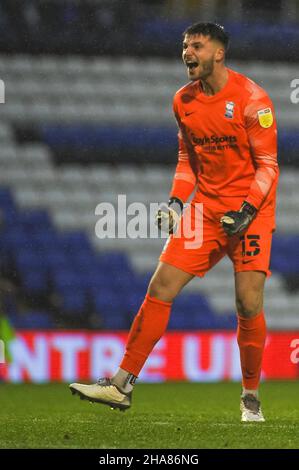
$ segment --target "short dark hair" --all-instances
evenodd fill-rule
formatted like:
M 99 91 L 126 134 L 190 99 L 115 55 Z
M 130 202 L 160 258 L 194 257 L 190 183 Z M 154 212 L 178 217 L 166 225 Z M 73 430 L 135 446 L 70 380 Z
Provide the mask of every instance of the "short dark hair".
M 187 28 L 183 33 L 183 39 L 187 35 L 199 35 L 208 36 L 212 39 L 218 40 L 224 47 L 227 52 L 229 45 L 229 34 L 225 31 L 224 27 L 216 23 L 204 22 L 200 22 L 192 25 Z

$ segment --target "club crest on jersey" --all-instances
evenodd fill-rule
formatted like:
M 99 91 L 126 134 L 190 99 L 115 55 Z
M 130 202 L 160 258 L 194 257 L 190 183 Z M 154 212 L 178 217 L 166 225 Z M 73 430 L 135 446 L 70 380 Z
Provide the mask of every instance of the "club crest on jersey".
M 257 114 L 258 114 L 258 119 L 261 126 L 261 127 L 266 128 L 270 128 L 273 123 L 273 115 L 271 109 L 272 108 L 264 108 L 266 109 L 259 110 Z
M 234 114 L 234 109 L 235 103 L 231 101 L 226 101 L 225 113 L 225 117 L 231 119 L 232 119 Z

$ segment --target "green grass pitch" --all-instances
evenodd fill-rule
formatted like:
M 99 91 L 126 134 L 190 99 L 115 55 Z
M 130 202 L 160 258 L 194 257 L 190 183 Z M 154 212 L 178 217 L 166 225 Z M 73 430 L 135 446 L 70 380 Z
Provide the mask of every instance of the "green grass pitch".
M 261 384 L 261 397 L 266 423 L 241 424 L 239 414 L 239 399 L 240 385 L 230 383 L 210 384 L 178 383 L 156 384 L 138 384 L 135 389 L 132 408 L 124 413 L 99 404 L 91 404 L 71 395 L 67 385 L 61 384 L 40 385 L 24 384 L 20 385 L 0 384 L 0 448 L 87 448 L 108 449 L 115 448 L 128 449 L 133 448 L 196 449 L 209 448 L 299 448 L 299 382 L 273 382 Z

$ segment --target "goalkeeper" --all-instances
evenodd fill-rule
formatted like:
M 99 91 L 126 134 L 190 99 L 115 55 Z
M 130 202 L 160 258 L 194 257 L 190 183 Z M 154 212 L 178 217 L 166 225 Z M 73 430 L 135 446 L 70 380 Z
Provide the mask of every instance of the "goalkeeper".
M 278 178 L 276 121 L 272 102 L 264 90 L 248 78 L 226 67 L 225 60 L 229 39 L 222 26 L 211 23 L 198 23 L 189 27 L 183 34 L 183 49 L 182 56 L 190 82 L 175 94 L 173 106 L 178 126 L 179 153 L 177 166 L 170 195 L 169 207 L 158 212 L 157 220 L 160 228 L 169 230 L 170 236 L 160 257 L 160 261 L 149 285 L 145 299 L 133 322 L 128 339 L 124 356 L 119 368 L 111 379 L 103 378 L 93 385 L 70 384 L 71 391 L 87 399 L 122 409 L 129 408 L 135 381 L 153 348 L 165 331 L 168 323 L 172 302 L 186 284 L 195 276 L 203 277 L 223 256 L 228 255 L 234 266 L 236 307 L 238 322 L 237 338 L 239 347 L 242 373 L 241 420 L 259 422 L 264 421 L 258 394 L 262 360 L 266 335 L 266 329 L 263 306 L 263 295 L 265 279 L 270 275 L 269 264 L 272 234 L 275 228 L 275 197 Z M 196 218 L 201 216 L 203 224 L 203 241 L 200 247 L 186 248 L 184 233 L 176 237 L 174 232 L 187 216 L 191 218 L 191 224 L 195 226 Z M 195 191 L 190 204 L 181 218 L 184 204 Z M 204 211 L 199 215 L 196 203 L 201 203 Z

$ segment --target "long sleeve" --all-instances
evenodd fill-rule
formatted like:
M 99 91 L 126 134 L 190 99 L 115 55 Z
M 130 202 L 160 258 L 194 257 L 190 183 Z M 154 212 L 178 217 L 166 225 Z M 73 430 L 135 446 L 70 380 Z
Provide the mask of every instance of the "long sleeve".
M 189 158 L 187 150 L 180 131 L 179 132 L 178 137 L 179 147 L 178 156 L 178 160 L 171 190 L 170 196 L 174 196 L 179 198 L 184 202 L 186 202 L 193 191 L 195 187 L 196 183 L 196 179 L 189 162 Z
M 250 187 L 246 200 L 258 210 L 270 192 L 272 187 L 278 176 L 279 170 L 277 160 L 277 131 L 273 105 L 270 99 L 265 94 L 262 98 L 256 99 L 251 99 L 248 103 L 245 109 L 245 120 L 252 157 L 256 171 L 254 179 Z
M 191 167 L 190 162 L 188 151 L 182 133 L 180 126 L 180 122 L 178 114 L 176 107 L 175 100 L 174 101 L 173 109 L 178 125 L 179 129 L 178 134 L 178 162 L 176 168 L 170 193 L 170 197 L 174 196 L 179 198 L 185 203 L 194 190 L 197 182 L 196 177 Z

